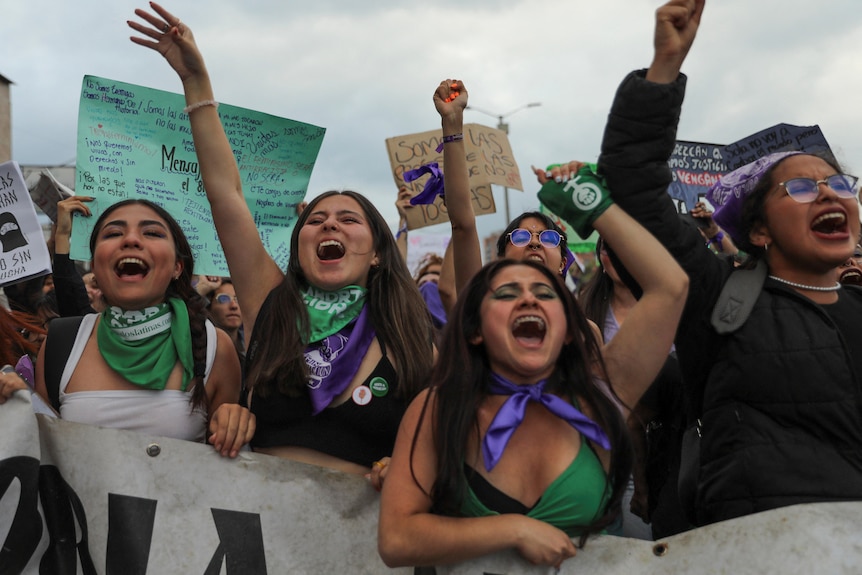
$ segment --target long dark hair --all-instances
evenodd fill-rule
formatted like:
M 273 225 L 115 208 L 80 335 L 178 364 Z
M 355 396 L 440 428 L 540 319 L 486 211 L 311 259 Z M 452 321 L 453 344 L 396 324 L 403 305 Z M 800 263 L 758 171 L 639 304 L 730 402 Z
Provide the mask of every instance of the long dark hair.
M 367 284 L 370 319 L 379 340 L 393 358 L 398 378 L 397 397 L 410 400 L 422 389 L 433 362 L 433 329 L 427 308 L 399 252 L 394 239 L 382 215 L 366 198 L 356 191 L 327 191 L 313 199 L 299 217 L 291 237 L 288 268 L 283 281 L 271 294 L 270 312 L 258 316 L 248 350 L 248 385 L 264 397 L 274 391 L 296 397 L 305 392 L 309 375 L 303 355 L 310 333 L 308 317 L 301 293 L 309 286 L 299 262 L 299 233 L 316 206 L 324 199 L 339 195 L 346 196 L 356 201 L 364 212 L 371 231 L 379 264 L 369 270 Z
M 606 251 L 610 257 L 610 247 L 599 237 L 596 248 L 596 258 L 600 262 L 589 281 L 580 289 L 578 300 L 587 318 L 595 323 L 604 331 L 604 323 L 614 295 L 614 283 L 601 261 L 601 252 Z
M 96 221 L 89 242 L 90 252 L 94 253 L 101 229 L 107 217 L 119 208 L 131 205 L 141 205 L 154 211 L 166 224 L 173 239 L 176 256 L 182 267 L 179 277 L 170 281 L 165 294 L 166 299 L 174 297 L 184 300 L 188 309 L 194 366 L 194 377 L 190 383 L 193 387 L 191 401 L 193 407 L 201 407 L 208 410 L 208 401 L 203 383 L 205 373 L 207 340 L 205 322 L 207 317 L 206 302 L 195 290 L 191 282 L 193 276 L 194 260 L 192 250 L 182 229 L 176 221 L 164 208 L 150 201 L 141 199 L 127 199 L 112 205 L 103 212 Z
M 536 262 L 505 259 L 492 262 L 483 267 L 464 289 L 456 304 L 445 332 L 439 356 L 446 360 L 436 362 L 431 378 L 433 393 L 429 393 L 418 423 L 417 430 L 426 416 L 432 417 L 432 431 L 437 459 L 437 477 L 431 490 L 432 510 L 436 513 L 457 517 L 466 492 L 463 468 L 471 432 L 479 439 L 477 410 L 489 394 L 490 364 L 484 345 L 470 343 L 481 326 L 481 302 L 490 289 L 491 281 L 501 270 L 510 266 L 526 266 L 540 271 L 549 281 L 562 301 L 571 341 L 563 346 L 547 389 L 573 401 L 581 401 L 590 406 L 596 421 L 607 434 L 612 444 L 609 478 L 610 499 L 605 514 L 583 527 L 582 545 L 589 533 L 599 532 L 614 521 L 620 512 L 622 498 L 632 466 L 631 446 L 623 419 L 617 407 L 595 382 L 590 368 L 598 363 L 603 369 L 599 344 L 578 305 L 560 277 Z M 411 474 L 413 469 L 415 438 L 411 453 Z M 433 416 L 427 411 L 433 396 Z

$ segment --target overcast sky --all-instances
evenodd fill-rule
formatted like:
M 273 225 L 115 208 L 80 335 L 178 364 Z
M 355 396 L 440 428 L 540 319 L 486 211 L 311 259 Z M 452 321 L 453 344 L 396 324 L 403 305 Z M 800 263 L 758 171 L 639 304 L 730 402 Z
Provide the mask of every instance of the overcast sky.
M 511 144 L 528 192 L 512 192 L 512 215 L 538 207 L 530 166 L 571 159 L 595 160 L 613 93 L 626 72 L 650 64 L 656 0 L 435 0 L 311 0 L 307 2 L 264 0 L 177 0 L 163 4 L 191 27 L 208 63 L 218 101 L 326 127 L 327 131 L 309 187 L 309 198 L 331 188 L 352 188 L 369 196 L 395 227 L 394 185 L 383 140 L 389 137 L 440 128 L 430 95 L 438 83 L 449 76 L 465 81 L 471 104 L 498 116 L 530 102 L 541 102 L 541 107 L 524 109 L 509 117 Z M 862 175 L 862 4 L 857 0 L 708 0 L 699 36 L 684 68 L 690 80 L 678 138 L 717 144 L 729 143 L 774 124 L 818 125 L 849 172 Z M 83 76 L 88 74 L 181 93 L 179 79 L 159 55 L 131 43 L 125 22 L 142 3 L 127 0 L 5 1 L 0 20 L 0 73 L 12 81 L 12 155 L 20 164 L 72 164 L 75 156 L 77 110 Z M 479 226 L 486 232 L 504 227 L 502 192 L 496 189 L 498 214 L 481 217 Z M 468 110 L 465 121 L 495 126 L 496 118 Z

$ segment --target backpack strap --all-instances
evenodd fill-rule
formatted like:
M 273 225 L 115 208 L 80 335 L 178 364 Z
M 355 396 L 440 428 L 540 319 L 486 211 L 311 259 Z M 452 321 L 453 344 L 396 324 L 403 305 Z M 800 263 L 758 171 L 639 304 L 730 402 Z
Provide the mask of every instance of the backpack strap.
M 45 382 L 49 400 L 53 408 L 59 413 L 60 409 L 59 394 L 60 381 L 68 359 L 74 344 L 83 316 L 55 318 L 49 325 L 44 347 L 44 358 Z
M 761 291 L 767 275 L 767 266 L 763 260 L 759 260 L 753 270 L 737 270 L 732 273 L 725 284 L 713 309 L 711 317 L 711 323 L 716 332 L 722 335 L 732 333 L 740 328 L 747 320 Z

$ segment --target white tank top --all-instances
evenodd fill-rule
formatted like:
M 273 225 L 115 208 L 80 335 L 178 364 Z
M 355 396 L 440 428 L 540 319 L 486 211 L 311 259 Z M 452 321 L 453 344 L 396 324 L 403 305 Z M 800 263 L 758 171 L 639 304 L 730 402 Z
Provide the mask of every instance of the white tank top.
M 74 372 L 96 323 L 99 313 L 84 316 L 61 378 L 59 392 L 61 419 L 105 427 L 130 430 L 165 437 L 201 442 L 205 439 L 207 415 L 202 408 L 191 408 L 191 391 L 169 390 L 117 390 L 64 392 Z M 208 319 L 206 323 L 207 346 L 204 385 L 207 381 L 215 358 L 217 342 L 215 328 Z

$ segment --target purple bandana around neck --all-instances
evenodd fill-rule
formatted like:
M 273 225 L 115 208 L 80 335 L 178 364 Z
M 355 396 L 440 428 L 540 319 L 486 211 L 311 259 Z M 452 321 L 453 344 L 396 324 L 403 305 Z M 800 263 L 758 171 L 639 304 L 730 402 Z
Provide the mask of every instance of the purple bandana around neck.
M 486 471 L 490 472 L 500 460 L 511 436 L 524 419 L 526 408 L 529 401 L 539 402 L 555 415 L 566 421 L 584 436 L 606 449 L 610 449 L 611 445 L 607 436 L 601 428 L 576 408 L 558 396 L 543 392 L 547 379 L 531 385 L 518 385 L 493 372 L 489 391 L 494 394 L 511 396 L 502 405 L 492 421 L 485 435 L 482 448 Z
M 428 204 L 433 204 L 437 196 L 444 196 L 444 175 L 437 162 L 431 162 L 416 169 L 404 172 L 403 177 L 405 182 L 411 182 L 426 174 L 431 174 L 422 191 L 410 200 L 411 205 Z
M 368 320 L 368 306 L 365 305 L 356 320 L 338 332 L 307 346 L 304 355 L 310 376 L 308 383 L 309 393 L 312 404 L 312 414 L 316 415 L 328 407 L 334 398 L 344 392 L 351 381 L 376 334 L 375 330 Z

